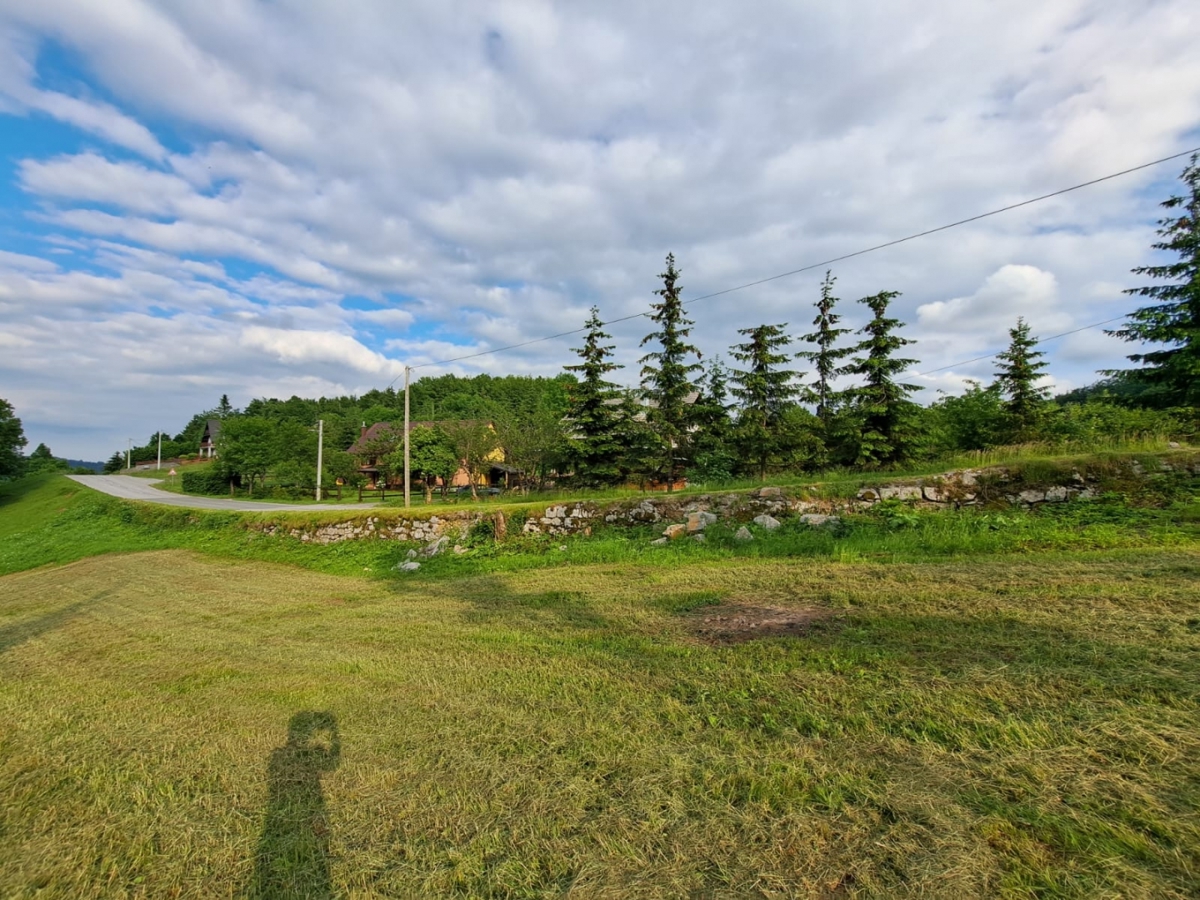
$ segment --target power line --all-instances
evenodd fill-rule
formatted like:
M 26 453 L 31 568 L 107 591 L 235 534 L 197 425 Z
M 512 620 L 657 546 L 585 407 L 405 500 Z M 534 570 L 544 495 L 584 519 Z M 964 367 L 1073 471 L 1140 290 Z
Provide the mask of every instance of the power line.
M 1046 342 L 1125 319 L 1133 314 L 1127 313 L 1113 318 L 1043 338 L 1033 342 L 1034 346 Z M 965 365 L 999 356 L 1002 351 L 997 352 L 958 362 L 912 375 L 911 377 L 922 377 L 959 366 Z
M 729 288 L 703 295 L 684 301 L 685 305 L 725 295 L 831 265 L 928 236 L 1066 194 L 1200 152 L 1200 146 L 1084 182 L 953 222 L 829 259 Z M 491 349 L 425 363 L 410 367 L 412 370 L 443 365 L 521 348 L 581 333 L 588 329 L 582 327 L 559 333 Z M 602 327 L 648 316 L 650 312 L 646 311 L 605 321 Z

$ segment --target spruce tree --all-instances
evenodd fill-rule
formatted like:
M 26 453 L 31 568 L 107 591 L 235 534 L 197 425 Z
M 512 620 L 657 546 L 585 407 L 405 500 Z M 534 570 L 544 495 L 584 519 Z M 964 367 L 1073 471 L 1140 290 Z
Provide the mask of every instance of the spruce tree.
M 611 337 L 602 330 L 598 308 L 593 306 L 585 326 L 587 330 L 583 347 L 572 350 L 581 357 L 581 363 L 564 367 L 567 371 L 579 373 L 580 380 L 570 387 L 567 416 L 570 422 L 569 458 L 580 483 L 594 485 L 616 484 L 621 478 L 620 465 L 623 449 L 618 433 L 623 409 L 616 385 L 606 380 L 608 374 L 622 367 L 610 361 L 615 346 L 603 343 Z
M 815 331 L 802 337 L 805 342 L 816 344 L 817 350 L 799 352 L 796 357 L 813 362 L 816 380 L 809 390 L 810 397 L 816 408 L 816 414 L 824 428 L 828 429 L 833 407 L 839 396 L 831 387 L 831 381 L 839 371 L 839 361 L 851 352 L 851 348 L 836 348 L 836 343 L 842 335 L 850 333 L 852 329 L 836 327 L 841 317 L 833 311 L 839 299 L 832 295 L 836 280 L 828 270 L 821 286 L 821 295 L 816 304 L 817 315 L 813 322 L 816 327 Z
M 1162 349 L 1129 355 L 1131 361 L 1143 364 L 1141 368 L 1106 372 L 1148 386 L 1162 405 L 1200 406 L 1200 154 L 1193 154 L 1181 177 L 1186 187 L 1184 194 L 1171 197 L 1160 205 L 1173 213 L 1159 220 L 1158 233 L 1162 240 L 1152 245 L 1154 249 L 1176 255 L 1175 261 L 1162 265 L 1137 267 L 1133 273 L 1166 282 L 1127 290 L 1127 294 L 1152 298 L 1156 303 L 1137 309 L 1123 328 L 1107 332 L 1125 340 L 1164 345 Z
M 1012 436 L 1019 440 L 1024 440 L 1030 437 L 1045 404 L 1048 389 L 1034 386 L 1047 364 L 1040 359 L 1046 354 L 1033 349 L 1038 340 L 1030 335 L 1030 326 L 1019 316 L 1016 327 L 1010 330 L 1010 344 L 1007 350 L 997 355 L 1000 365 L 996 373 L 996 384 L 1007 399 L 1003 406 L 1010 420 Z
M 704 376 L 701 380 L 699 398 L 693 408 L 693 417 L 696 427 L 691 444 L 693 452 L 693 468 L 699 478 L 710 481 L 728 480 L 732 475 L 735 459 L 731 439 L 732 421 L 730 415 L 729 392 L 728 388 L 729 372 L 718 356 L 710 359 L 704 369 Z
M 737 441 L 744 459 L 754 459 L 760 479 L 765 479 L 770 458 L 781 450 L 781 420 L 784 412 L 799 392 L 795 372 L 781 367 L 793 357 L 784 351 L 792 340 L 784 331 L 786 325 L 763 325 L 738 331 L 750 339 L 731 348 L 731 355 L 748 368 L 732 370 L 732 393 L 741 403 L 737 428 Z
M 691 375 L 701 367 L 698 362 L 689 363 L 688 358 L 694 355 L 698 361 L 701 356 L 697 348 L 687 342 L 693 322 L 684 316 L 674 256 L 668 253 L 666 271 L 658 276 L 663 279 L 663 287 L 653 292 L 662 299 L 651 306 L 650 318 L 659 328 L 642 339 L 641 347 L 652 341 L 659 343 L 660 350 L 649 353 L 640 360 L 643 392 L 650 405 L 647 416 L 648 422 L 661 443 L 662 470 L 665 475 L 668 491 L 672 491 L 680 457 L 683 452 L 692 416 L 688 401 L 695 389 Z
M 883 464 L 898 461 L 908 455 L 911 438 L 911 423 L 916 407 L 907 397 L 919 387 L 897 382 L 895 378 L 917 360 L 898 358 L 894 355 L 901 347 L 915 343 L 893 333 L 904 324 L 886 315 L 888 305 L 900 293 L 893 291 L 884 291 L 859 300 L 872 310 L 873 318 L 856 333 L 866 336 L 852 351 L 859 354 L 840 373 L 862 377 L 863 383 L 851 391 L 858 419 L 855 437 L 854 462 L 859 465 Z

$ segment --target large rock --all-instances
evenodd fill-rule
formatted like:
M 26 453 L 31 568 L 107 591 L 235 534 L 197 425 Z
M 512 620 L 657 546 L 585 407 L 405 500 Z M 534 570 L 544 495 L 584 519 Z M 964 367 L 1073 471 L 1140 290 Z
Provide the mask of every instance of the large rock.
M 652 546 L 662 546 L 668 544 L 668 538 L 664 537 L 661 537 L 650 542 Z
M 776 519 L 769 515 L 763 514 L 756 517 L 752 520 L 754 524 L 758 525 L 766 530 L 771 531 L 781 527 L 781 523 Z
M 449 544 L 450 540 L 448 536 L 442 536 L 431 542 L 423 550 L 424 555 L 431 558 L 438 555 L 443 552 Z
M 778 487 L 762 487 L 755 494 L 760 498 L 777 498 L 781 496 L 781 489 Z
M 396 567 L 399 571 L 412 572 L 419 570 L 420 566 L 420 563 L 415 561 L 407 561 L 400 564 Z
M 686 527 L 688 534 L 694 534 L 702 531 L 709 525 L 714 524 L 719 520 L 715 514 L 703 511 L 697 511 L 689 514 L 687 518 Z
M 734 536 L 735 540 L 744 542 L 753 540 L 753 535 L 749 528 L 743 525 L 737 531 Z
M 835 527 L 839 525 L 841 520 L 838 516 L 822 514 L 806 514 L 799 517 L 799 521 L 804 524 L 814 527 L 826 526 L 829 527 Z
M 687 525 L 683 524 L 673 524 L 664 529 L 663 536 L 669 540 L 673 540 L 683 536 L 687 533 Z

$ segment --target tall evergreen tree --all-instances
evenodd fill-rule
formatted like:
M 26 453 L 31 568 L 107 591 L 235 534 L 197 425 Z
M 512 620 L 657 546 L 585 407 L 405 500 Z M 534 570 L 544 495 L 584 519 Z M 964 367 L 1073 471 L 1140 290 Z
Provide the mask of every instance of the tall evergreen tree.
M 799 393 L 795 372 L 781 367 L 793 357 L 784 351 L 792 340 L 784 331 L 786 325 L 765 325 L 739 330 L 739 334 L 745 335 L 750 339 L 731 348 L 731 355 L 747 367 L 731 372 L 732 393 L 741 402 L 737 429 L 738 443 L 743 452 L 743 458 L 755 460 L 760 479 L 765 479 L 769 461 L 781 448 L 781 421 L 784 412 Z
M 919 387 L 897 382 L 896 377 L 917 360 L 898 358 L 894 355 L 901 347 L 915 343 L 894 333 L 904 323 L 886 316 L 888 305 L 900 293 L 893 291 L 884 291 L 859 300 L 872 310 L 873 318 L 856 333 L 866 336 L 853 350 L 859 354 L 840 372 L 861 377 L 864 382 L 852 391 L 858 417 L 853 455 L 856 465 L 869 465 L 898 461 L 908 455 L 912 438 L 911 425 L 916 407 L 907 397 Z
M 597 307 L 593 306 L 585 326 L 587 330 L 583 346 L 572 350 L 582 359 L 579 364 L 564 367 L 568 371 L 578 373 L 580 380 L 569 388 L 568 415 L 571 437 L 568 443 L 568 456 L 580 483 L 596 485 L 614 484 L 621 480 L 621 461 L 624 449 L 620 440 L 619 429 L 624 406 L 617 391 L 617 385 L 605 380 L 608 374 L 623 367 L 611 361 L 614 345 L 604 343 L 611 337 L 604 332 Z
M 729 391 L 728 387 L 729 371 L 718 356 L 710 359 L 704 369 L 704 374 L 700 384 L 700 395 L 692 410 L 696 428 L 692 439 L 693 463 L 692 469 L 701 480 L 727 480 L 732 476 L 735 460 L 731 439 L 732 422 L 730 414 Z
M 796 357 L 812 362 L 817 380 L 808 391 L 815 405 L 817 416 L 827 430 L 832 414 L 832 407 L 836 404 L 837 396 L 831 385 L 832 378 L 839 372 L 839 361 L 852 352 L 851 348 L 839 348 L 835 345 L 841 336 L 850 333 L 852 329 L 836 327 L 842 317 L 833 311 L 838 301 L 833 295 L 833 287 L 836 280 L 828 270 L 821 286 L 821 295 L 816 304 L 817 315 L 813 322 L 816 327 L 815 331 L 802 337 L 804 341 L 816 345 L 816 350 L 799 352 Z
M 674 256 L 668 253 L 666 271 L 658 276 L 663 279 L 663 288 L 654 291 L 661 301 L 651 304 L 652 312 L 649 317 L 659 328 L 642 339 L 641 347 L 652 341 L 659 343 L 660 350 L 649 353 L 640 360 L 643 392 L 652 405 L 646 417 L 662 445 L 663 470 L 668 491 L 672 491 L 680 458 L 684 452 L 692 417 L 688 401 L 694 390 L 692 374 L 700 368 L 699 362 L 688 363 L 690 355 L 700 360 L 700 350 L 687 342 L 693 322 L 684 316 Z
M 235 411 L 230 402 L 227 395 L 223 394 L 220 399 L 217 409 L 216 408 L 217 417 L 223 419 L 233 415 Z
M 1109 372 L 1152 387 L 1164 405 L 1200 406 L 1200 154 L 1193 154 L 1181 177 L 1187 191 L 1162 202 L 1162 207 L 1175 212 L 1159 220 L 1158 233 L 1162 240 L 1152 245 L 1154 249 L 1176 255 L 1176 260 L 1162 265 L 1137 267 L 1133 273 L 1166 282 L 1127 290 L 1128 294 L 1152 298 L 1156 303 L 1135 310 L 1123 328 L 1107 332 L 1125 340 L 1164 345 L 1163 349 L 1128 355 L 1131 361 L 1144 364 L 1141 368 Z
M 1048 389 L 1035 386 L 1047 364 L 1040 359 L 1046 355 L 1033 349 L 1038 340 L 1030 335 L 1030 326 L 1019 316 L 1016 327 L 1010 330 L 1010 344 L 1007 350 L 997 355 L 1000 365 L 996 373 L 996 383 L 1001 393 L 1007 397 L 1004 407 L 1012 426 L 1012 436 L 1023 440 L 1029 437 L 1044 407 Z

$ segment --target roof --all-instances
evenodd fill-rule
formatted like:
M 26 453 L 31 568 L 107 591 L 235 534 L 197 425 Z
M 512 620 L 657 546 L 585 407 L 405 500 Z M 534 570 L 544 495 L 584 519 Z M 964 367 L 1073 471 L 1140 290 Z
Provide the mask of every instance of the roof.
M 399 437 L 402 433 L 402 428 L 389 422 L 377 422 L 366 429 L 347 451 L 353 454 L 361 454 L 365 452 L 367 445 L 379 440 L 386 440 L 391 437 Z
M 201 443 L 208 441 L 215 441 L 221 429 L 221 419 L 210 418 L 206 422 L 205 428 L 201 438 Z

